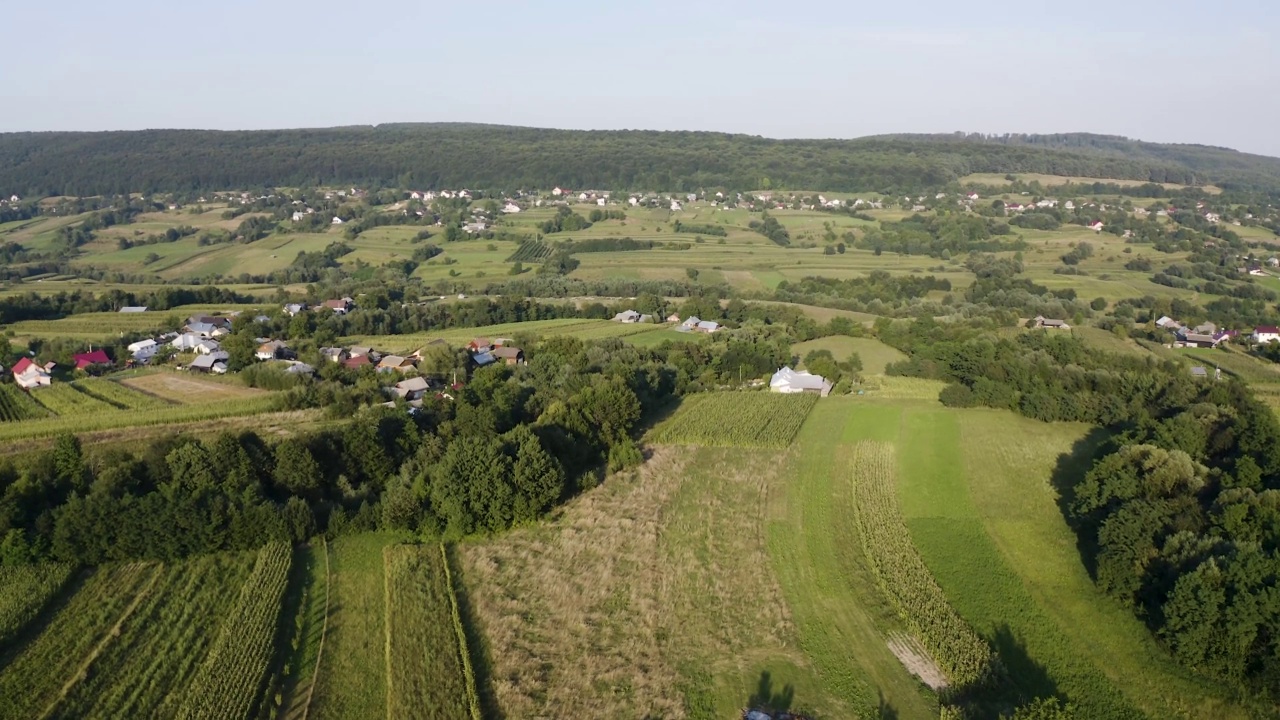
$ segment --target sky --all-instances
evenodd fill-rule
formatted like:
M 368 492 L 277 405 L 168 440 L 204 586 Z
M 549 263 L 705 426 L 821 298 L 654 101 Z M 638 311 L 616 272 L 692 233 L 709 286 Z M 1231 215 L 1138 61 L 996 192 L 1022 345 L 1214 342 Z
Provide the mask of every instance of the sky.
M 1098 132 L 1160 142 L 1201 143 L 1280 157 L 1280 4 L 1272 0 L 1163 1 L 1081 0 L 1042 7 L 1028 2 L 924 0 L 905 3 L 655 0 L 648 2 L 551 3 L 530 1 L 365 3 L 335 0 L 226 0 L 210 3 L 140 0 L 121 6 L 86 0 L 65 0 L 53 11 L 39 3 L 18 3 L 3 13 L 9 30 L 0 49 L 0 131 L 162 129 L 166 128 L 252 129 L 449 121 L 582 129 L 710 130 L 787 138 L 846 138 L 898 132 Z

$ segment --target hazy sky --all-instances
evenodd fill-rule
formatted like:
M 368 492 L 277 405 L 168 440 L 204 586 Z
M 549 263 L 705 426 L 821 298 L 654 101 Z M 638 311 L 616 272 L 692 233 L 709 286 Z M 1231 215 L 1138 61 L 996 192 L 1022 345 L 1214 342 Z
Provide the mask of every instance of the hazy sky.
M 1101 132 L 1157 141 L 1214 144 L 1280 157 L 1280 4 L 1273 0 L 1162 1 L 1090 0 L 1050 3 L 932 0 L 910 2 L 645 2 L 438 2 L 372 3 L 331 0 L 225 0 L 206 3 L 140 0 L 125 4 L 69 0 L 57 5 L 14 3 L 2 13 L 8 31 L 0 48 L 0 131 L 133 129 L 167 127 L 226 129 L 304 127 L 420 121 L 467 121 L 552 127 L 721 130 L 777 137 L 850 137 L 889 132 Z

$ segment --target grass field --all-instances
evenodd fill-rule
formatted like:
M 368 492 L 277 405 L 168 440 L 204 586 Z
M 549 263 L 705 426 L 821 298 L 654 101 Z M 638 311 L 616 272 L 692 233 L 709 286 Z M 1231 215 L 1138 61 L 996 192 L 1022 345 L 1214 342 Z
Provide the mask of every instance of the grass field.
M 732 392 L 701 393 L 684 399 L 680 407 L 672 416 L 653 429 L 649 436 L 650 441 L 661 444 L 712 446 L 785 448 L 789 445 L 818 399 L 818 395 L 809 393 L 785 395 L 759 391 L 738 393 Z
M 357 336 L 343 338 L 344 343 L 374 347 L 381 350 L 398 353 L 411 353 L 437 338 L 453 345 L 463 345 L 476 337 L 497 338 L 509 338 L 515 335 L 539 337 L 561 336 L 576 337 L 583 340 L 616 337 L 625 339 L 629 342 L 645 343 L 639 339 L 651 335 L 660 335 L 659 341 L 676 337 L 689 341 L 692 334 L 676 333 L 666 325 L 650 324 L 627 324 L 605 320 L 587 320 L 575 318 L 564 318 L 503 324 L 471 328 L 459 328 L 417 334 Z
M 191 316 L 199 313 L 222 314 L 238 311 L 251 312 L 266 309 L 267 304 L 255 305 L 193 305 L 179 306 L 167 311 L 150 311 L 143 313 L 126 313 L 112 312 L 84 313 L 54 320 L 32 320 L 22 321 L 6 326 L 18 338 L 63 338 L 93 342 L 99 342 L 122 336 L 127 333 L 143 333 L 164 330 L 175 330 Z
M 329 544 L 331 591 L 327 628 L 308 718 L 388 718 L 385 570 L 383 548 L 397 540 L 398 536 L 371 534 L 340 538 Z
M 233 379 L 215 379 L 211 377 L 165 370 L 155 370 L 120 376 L 118 381 L 122 386 L 168 403 L 198 405 L 236 399 L 265 397 L 268 392 L 245 386 Z
M 828 350 L 838 362 L 843 362 L 853 353 L 857 353 L 862 361 L 864 374 L 883 374 L 886 365 L 907 358 L 901 352 L 873 338 L 857 338 L 845 336 L 830 336 L 796 344 L 791 347 L 792 355 L 802 360 L 811 351 L 823 349 Z

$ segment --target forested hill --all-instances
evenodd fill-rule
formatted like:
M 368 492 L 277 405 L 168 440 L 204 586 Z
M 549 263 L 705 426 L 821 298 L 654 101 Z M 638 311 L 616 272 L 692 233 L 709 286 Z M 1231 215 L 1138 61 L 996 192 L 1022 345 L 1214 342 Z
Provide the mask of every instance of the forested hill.
M 941 185 L 973 172 L 1027 172 L 1260 189 L 1280 189 L 1280 160 L 1203 146 L 1161 145 L 1093 135 L 1019 136 L 929 135 L 872 137 L 852 140 L 782 140 L 707 132 L 571 131 L 470 124 L 397 124 L 340 128 L 255 131 L 158 130 L 85 133 L 64 132 L 0 134 L 0 192 L 32 196 L 194 190 L 330 184 L 379 185 L 428 188 L 464 186 L 485 189 L 562 186 L 581 188 L 684 190 L 702 187 L 815 189 L 857 191 L 912 189 Z

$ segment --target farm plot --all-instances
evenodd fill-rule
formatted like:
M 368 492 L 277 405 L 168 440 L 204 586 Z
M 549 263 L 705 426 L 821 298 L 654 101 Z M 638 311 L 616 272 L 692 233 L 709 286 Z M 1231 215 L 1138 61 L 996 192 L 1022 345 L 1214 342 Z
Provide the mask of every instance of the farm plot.
M 34 391 L 32 395 L 40 404 L 61 418 L 117 413 L 121 409 L 116 406 L 85 393 L 70 384 L 55 383 L 51 386 Z
M 184 404 L 201 404 L 237 398 L 262 397 L 266 394 L 264 391 L 228 382 L 222 382 L 174 372 L 160 371 L 136 375 L 119 381 L 124 387 L 173 403 Z
M 4 654 L 6 663 L 0 674 L 0 717 L 13 718 L 38 717 L 46 713 L 65 691 L 74 684 L 84 668 L 112 639 L 115 633 L 146 595 L 161 571 L 157 564 L 135 563 L 124 565 L 99 568 L 57 612 L 49 621 L 43 632 L 19 651 L 15 648 Z
M 385 623 L 385 587 L 383 547 L 398 540 L 398 536 L 370 534 L 340 538 L 329 544 L 331 567 L 331 589 L 330 612 L 308 717 L 349 719 L 358 718 L 387 718 L 387 665 Z
M 953 609 L 914 546 L 898 505 L 893 445 L 885 442 L 863 441 L 855 445 L 853 455 L 853 479 L 857 521 L 864 550 L 881 586 L 897 607 L 903 620 L 938 663 L 950 682 L 961 687 L 979 684 L 992 675 L 995 665 L 991 649 Z
M 59 563 L 44 563 L 27 566 L 0 566 L 0 647 L 5 647 L 66 585 L 72 574 L 73 565 Z
M 676 413 L 653 430 L 649 440 L 659 444 L 783 448 L 789 445 L 819 398 L 813 394 L 785 395 L 761 392 L 719 392 L 700 394 L 685 399 Z
M 50 416 L 48 411 L 24 391 L 13 385 L 3 384 L 0 388 L 0 422 L 25 420 Z
M 292 557 L 291 547 L 282 543 L 268 545 L 259 552 L 253 571 L 240 589 L 240 594 L 205 661 L 199 668 L 177 713 L 177 718 L 251 718 L 265 682 Z
M 384 548 L 386 584 L 388 695 L 388 712 L 391 717 L 448 720 L 471 717 L 479 719 L 479 710 L 461 626 L 455 618 L 455 603 L 446 570 L 443 548 L 437 545 L 397 545 Z
M 268 393 L 257 396 L 212 402 L 205 404 L 166 407 L 144 412 L 123 411 L 96 400 L 92 401 L 108 408 L 108 412 L 35 420 L 19 423 L 0 423 L 0 441 L 52 437 L 62 433 L 81 433 L 115 429 L 156 426 L 260 414 L 278 410 L 276 399 Z
M 554 252 L 550 245 L 539 240 L 526 240 L 521 242 L 516 252 L 509 256 L 506 261 L 511 262 L 536 263 L 543 261 Z
M 121 409 L 132 410 L 147 410 L 168 407 L 172 404 L 162 399 L 128 387 L 111 380 L 93 378 L 73 381 L 72 386 L 86 395 Z
M 51 714 L 55 717 L 74 718 L 171 717 L 207 648 L 211 644 L 249 570 L 254 553 L 225 553 L 205 556 L 163 567 L 153 588 L 127 619 L 115 627 L 112 641 L 87 664 Z

